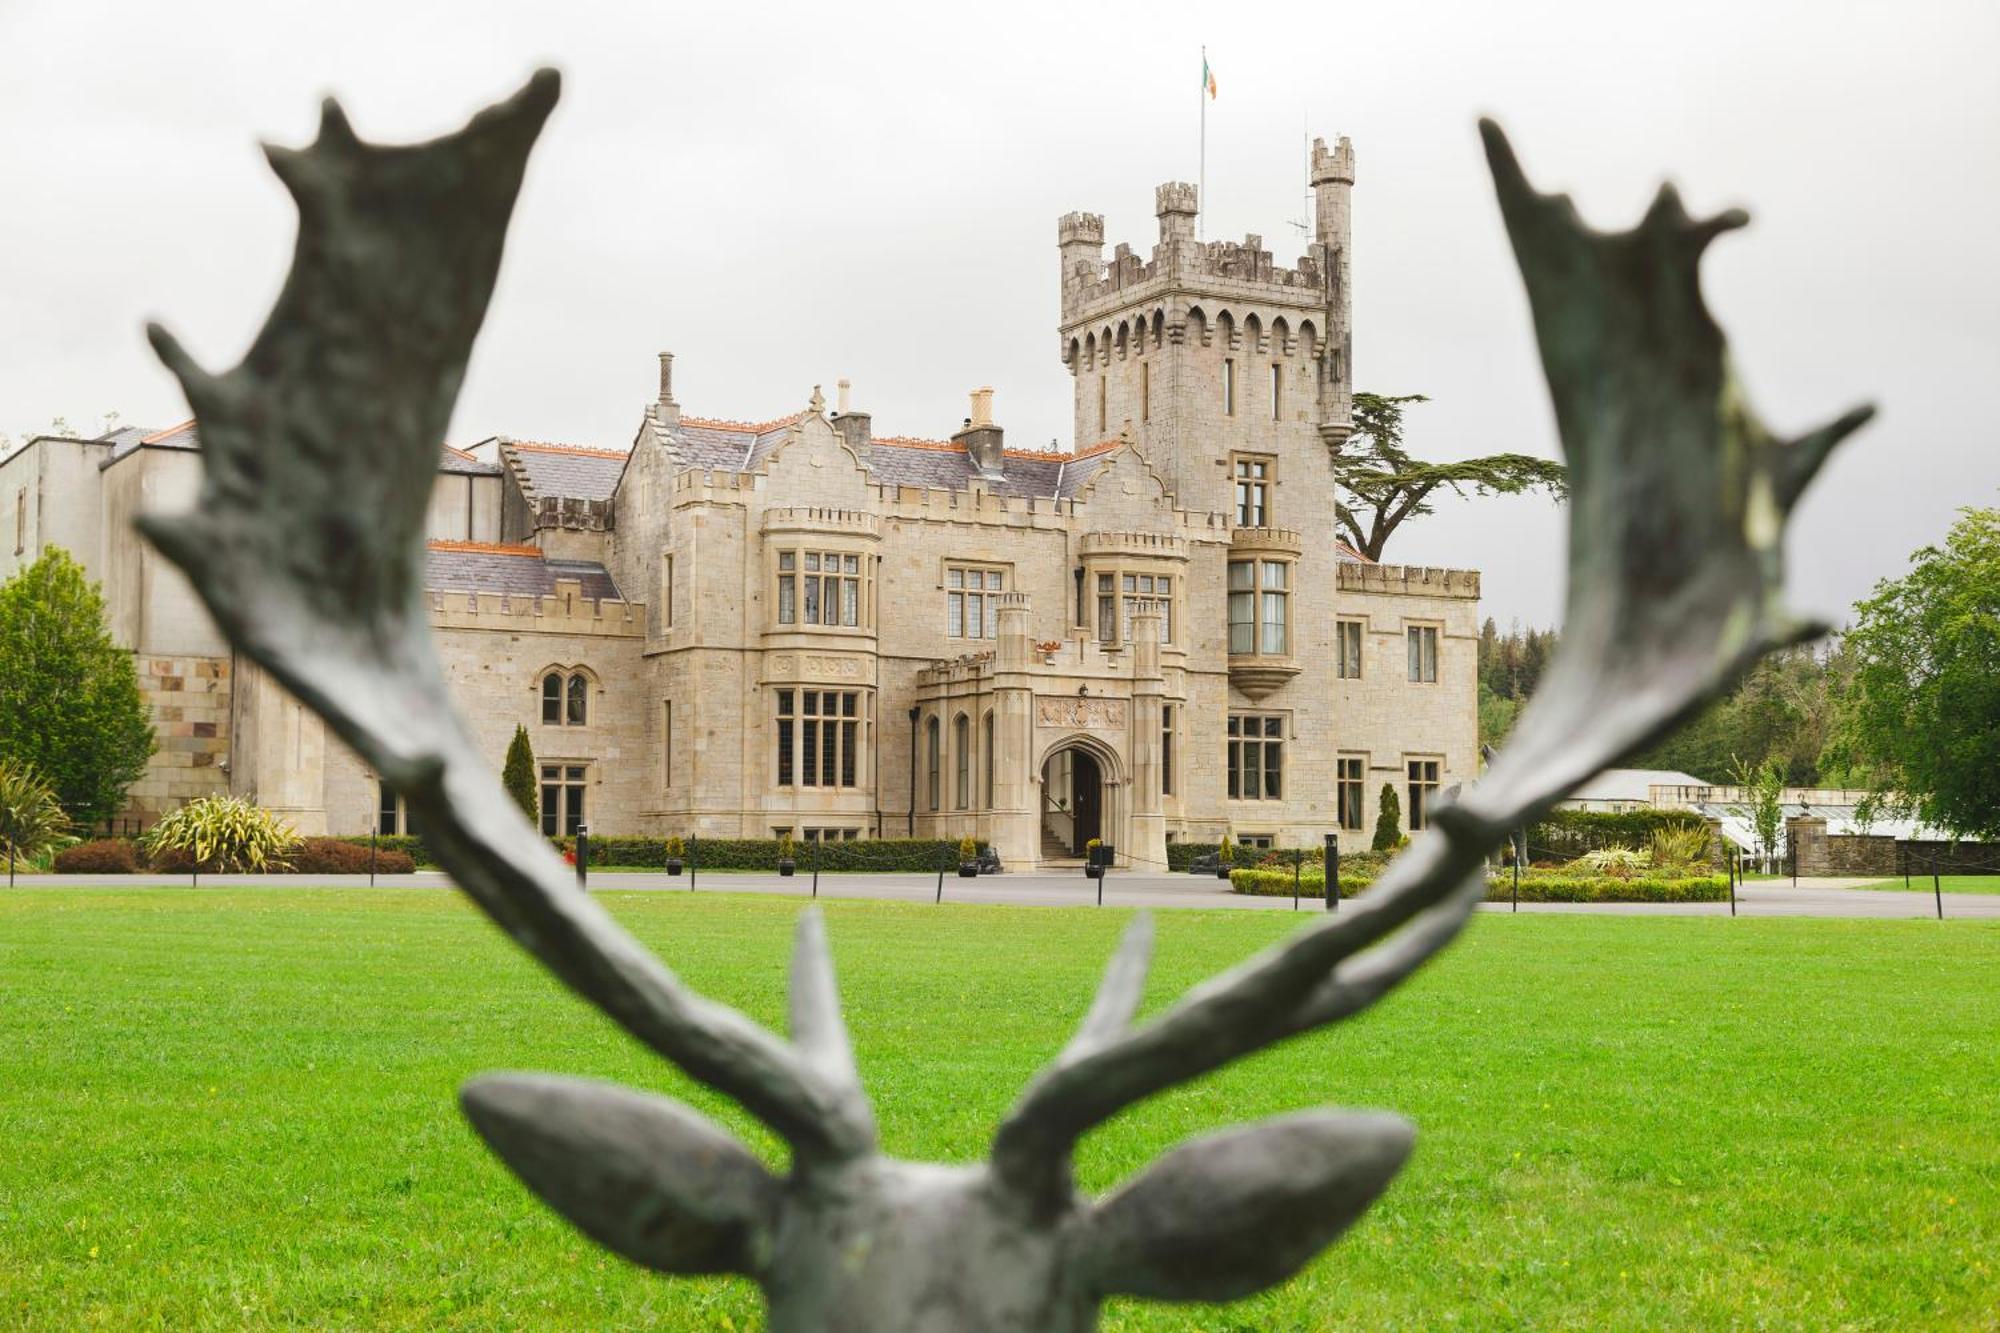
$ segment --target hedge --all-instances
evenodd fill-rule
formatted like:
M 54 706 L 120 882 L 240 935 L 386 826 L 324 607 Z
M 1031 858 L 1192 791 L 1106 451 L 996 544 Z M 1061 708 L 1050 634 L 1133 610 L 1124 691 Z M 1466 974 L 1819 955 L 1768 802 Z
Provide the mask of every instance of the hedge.
M 1187 872 L 1192 861 L 1198 858 L 1216 854 L 1219 844 L 1212 843 L 1168 842 L 1166 846 L 1168 868 L 1174 872 Z
M 84 842 L 59 851 L 53 859 L 53 870 L 59 874 L 129 874 L 138 871 L 138 855 L 135 843 L 128 839 L 112 838 Z
M 819 868 L 826 871 L 935 872 L 941 867 L 955 869 L 959 860 L 958 839 L 874 839 L 826 842 L 819 845 Z M 778 862 L 779 840 L 703 838 L 692 840 L 684 859 L 705 870 L 774 870 Z M 663 868 L 666 858 L 664 837 L 591 836 L 588 840 L 591 866 Z M 795 839 L 793 857 L 802 870 L 813 866 L 814 844 Z M 559 850 L 570 851 L 574 839 L 557 839 Z
M 1682 810 L 1644 810 L 1613 812 L 1569 810 L 1558 809 L 1527 829 L 1529 861 L 1570 861 L 1597 849 L 1619 845 L 1644 851 L 1657 829 L 1684 827 L 1707 828 L 1706 820 L 1697 812 Z
M 1727 901 L 1730 883 L 1725 875 L 1661 878 L 1597 876 L 1533 873 L 1521 877 L 1519 900 L 1531 902 L 1694 902 Z M 1232 871 L 1230 879 L 1232 891 L 1253 896 L 1291 897 L 1293 893 L 1293 879 L 1290 870 L 1246 869 Z M 1300 897 L 1324 897 L 1324 874 L 1305 871 L 1298 879 Z M 1491 901 L 1510 901 L 1514 891 L 1511 876 L 1489 877 L 1487 899 Z M 1341 874 L 1340 889 L 1344 896 L 1358 895 L 1372 886 L 1374 877 Z
M 1664 878 L 1589 876 L 1539 872 L 1523 875 L 1518 889 L 1521 902 L 1619 902 L 1642 903 L 1719 902 L 1729 900 L 1729 880 L 1726 875 L 1690 876 Z M 1508 901 L 1515 895 L 1511 876 L 1489 878 L 1488 901 Z
M 1253 896 L 1292 897 L 1294 890 L 1294 879 L 1291 869 L 1248 868 L 1232 870 L 1230 875 L 1231 891 Z M 1314 898 L 1324 897 L 1324 871 L 1303 868 L 1297 880 L 1299 896 Z M 1373 875 L 1350 875 L 1343 872 L 1338 879 L 1341 894 L 1351 896 L 1369 888 L 1374 882 Z

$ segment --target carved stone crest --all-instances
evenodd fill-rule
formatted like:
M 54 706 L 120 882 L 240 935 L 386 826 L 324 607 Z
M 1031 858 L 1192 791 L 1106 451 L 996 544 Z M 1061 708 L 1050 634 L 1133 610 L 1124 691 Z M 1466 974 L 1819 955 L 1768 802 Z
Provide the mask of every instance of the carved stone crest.
M 1127 724 L 1127 701 L 1123 699 L 1057 696 L 1037 696 L 1037 721 L 1039 725 L 1053 727 L 1112 730 L 1123 729 Z

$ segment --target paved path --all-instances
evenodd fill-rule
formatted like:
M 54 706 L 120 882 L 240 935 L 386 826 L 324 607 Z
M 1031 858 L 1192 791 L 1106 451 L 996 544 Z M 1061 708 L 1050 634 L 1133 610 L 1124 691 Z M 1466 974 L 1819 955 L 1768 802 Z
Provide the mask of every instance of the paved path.
M 1737 913 L 1743 916 L 1793 916 L 1839 918 L 1929 918 L 1937 914 L 1932 893 L 1867 890 L 1854 887 L 1869 880 L 1802 879 L 1796 888 L 1787 881 L 1756 881 L 1740 886 Z M 1250 910 L 1292 910 L 1292 899 L 1243 896 L 1227 891 L 1218 879 L 1188 875 L 1127 874 L 1114 871 L 1104 884 L 1105 906 L 1187 907 Z M 1097 886 L 1079 873 L 1063 874 L 1013 874 L 964 880 L 948 873 L 942 884 L 946 901 L 1037 906 L 1086 906 L 1097 902 Z M 845 873 L 821 875 L 818 894 L 826 898 L 931 902 L 937 893 L 937 877 L 929 874 Z M 773 873 L 709 873 L 696 879 L 693 891 L 807 896 L 813 887 L 807 873 L 787 879 Z M 1521 912 L 1725 916 L 1731 911 L 1725 902 L 1666 904 L 1520 904 Z M 187 876 L 140 875 L 93 878 L 22 874 L 20 887 L 186 887 Z M 368 886 L 365 876 L 202 876 L 204 886 L 249 887 Z M 657 872 L 599 872 L 590 877 L 595 890 L 690 891 L 690 879 Z M 1943 894 L 1945 917 L 2000 919 L 2000 894 Z M 383 888 L 449 888 L 450 880 L 439 871 L 378 878 Z M 1307 896 L 1303 910 L 1321 910 L 1321 900 Z M 1487 903 L 1483 910 L 1506 912 L 1509 903 Z

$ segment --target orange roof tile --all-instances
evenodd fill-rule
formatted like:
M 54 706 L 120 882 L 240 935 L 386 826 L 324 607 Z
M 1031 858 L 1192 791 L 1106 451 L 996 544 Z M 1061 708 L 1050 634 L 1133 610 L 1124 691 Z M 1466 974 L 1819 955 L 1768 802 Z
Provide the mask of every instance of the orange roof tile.
M 537 452 L 570 454 L 609 459 L 625 459 L 628 451 L 614 450 L 547 442 L 511 440 L 504 441 L 507 447 Z
M 799 411 L 784 417 L 757 423 L 744 422 L 732 419 L 713 419 L 683 416 L 678 423 L 683 426 L 746 434 L 761 434 L 796 423 L 806 415 L 806 411 Z
M 178 424 L 142 437 L 140 441 L 141 445 L 154 443 L 188 431 L 196 426 L 196 420 L 191 418 Z
M 525 557 L 542 559 L 544 554 L 541 548 L 531 545 L 431 539 L 427 544 L 429 549 Z

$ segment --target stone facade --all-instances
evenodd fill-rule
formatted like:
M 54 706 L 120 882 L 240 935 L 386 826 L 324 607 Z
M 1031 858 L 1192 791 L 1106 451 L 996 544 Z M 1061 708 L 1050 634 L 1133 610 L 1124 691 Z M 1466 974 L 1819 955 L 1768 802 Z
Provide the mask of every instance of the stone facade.
M 1014 867 L 1070 858 L 1097 836 L 1135 868 L 1163 864 L 1170 840 L 1314 844 L 1327 832 L 1364 847 L 1386 783 L 1409 813 L 1476 772 L 1476 573 L 1372 564 L 1332 539 L 1330 451 L 1350 433 L 1349 217 L 1354 155 L 1346 142 L 1313 150 L 1316 234 L 1295 268 L 1278 267 L 1255 235 L 1240 244 L 1195 241 L 1192 186 L 1158 190 L 1159 241 L 1145 262 L 1123 244 L 1105 261 L 1102 218 L 1078 212 L 1060 220 L 1061 362 L 1073 379 L 1076 443 L 1066 454 L 1007 450 L 990 389 L 974 390 L 964 426 L 946 440 L 880 436 L 848 391 L 761 424 L 683 416 L 667 355 L 629 451 L 497 439 L 443 452 L 430 515 L 432 626 L 465 722 L 498 767 L 516 725 L 528 726 L 544 779 L 544 828 L 624 834 L 983 837 Z M 308 831 L 403 830 L 400 805 L 320 723 L 231 653 L 173 571 L 129 533 L 134 506 L 187 503 L 199 474 L 192 427 L 35 444 L 37 462 L 0 464 L 0 499 L 14 474 L 54 483 L 78 554 L 107 585 L 116 635 L 138 653 L 164 746 L 133 800 L 141 818 L 203 789 L 252 793 Z M 22 549 L 64 537 L 40 519 Z

